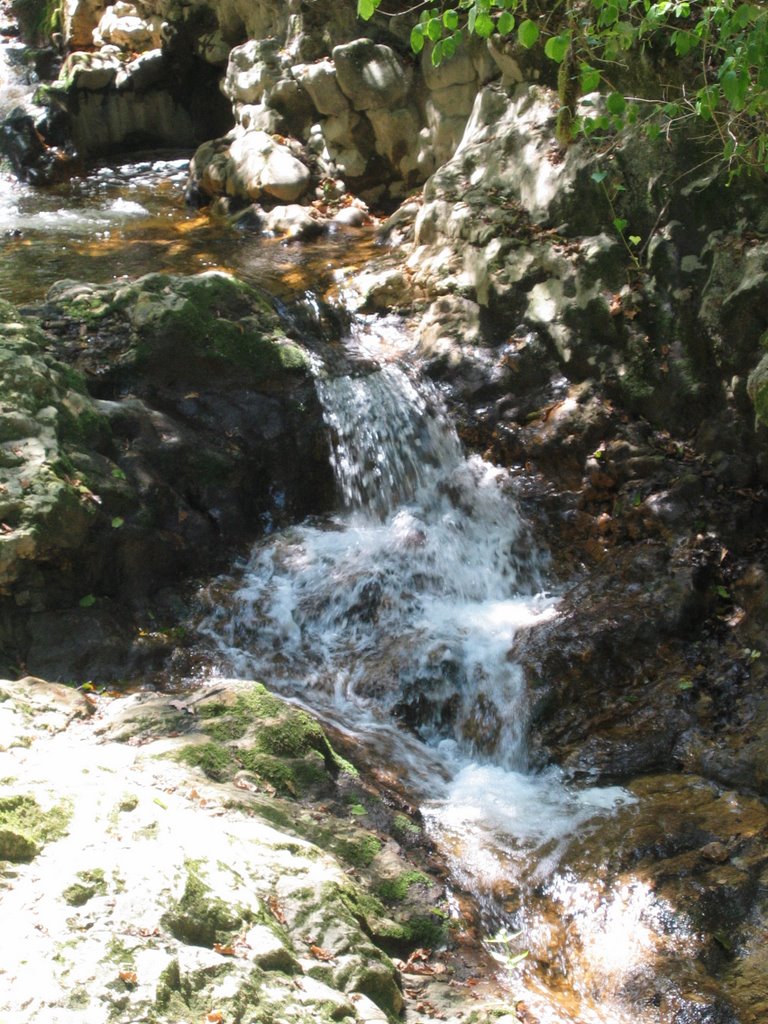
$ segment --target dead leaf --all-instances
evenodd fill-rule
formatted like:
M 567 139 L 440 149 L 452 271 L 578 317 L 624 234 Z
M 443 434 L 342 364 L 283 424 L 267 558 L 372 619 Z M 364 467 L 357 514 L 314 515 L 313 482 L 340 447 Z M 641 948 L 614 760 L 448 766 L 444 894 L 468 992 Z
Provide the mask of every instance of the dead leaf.
M 236 954 L 234 947 L 230 944 L 226 944 L 214 943 L 213 950 L 223 956 L 235 956 Z
M 137 985 L 137 976 L 136 972 L 132 971 L 120 971 L 119 974 L 120 979 L 127 985 Z
M 331 960 L 334 958 L 332 953 L 316 945 L 312 944 L 310 947 L 310 952 L 313 957 L 319 960 L 326 961 Z
M 425 948 L 420 948 L 413 951 L 405 963 L 397 962 L 397 966 L 401 973 L 421 975 L 431 975 L 444 972 L 445 968 L 441 964 L 439 972 L 435 966 L 431 965 L 427 962 L 433 951 Z
M 286 921 L 285 915 L 276 896 L 273 894 L 268 899 L 268 908 L 280 925 L 285 925 Z
M 206 1020 L 212 1024 L 220 1024 L 223 1020 L 223 1014 L 219 1011 L 210 1011 L 206 1016 Z

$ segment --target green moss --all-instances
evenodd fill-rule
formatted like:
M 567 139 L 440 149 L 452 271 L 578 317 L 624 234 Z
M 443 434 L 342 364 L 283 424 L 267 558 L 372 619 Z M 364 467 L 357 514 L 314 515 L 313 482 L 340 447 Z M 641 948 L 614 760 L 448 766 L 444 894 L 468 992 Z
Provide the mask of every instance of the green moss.
M 33 859 L 48 842 L 52 842 L 66 834 L 68 825 L 72 815 L 71 803 L 64 802 L 44 812 L 32 796 L 17 795 L 0 799 L 0 860 L 27 862 Z
M 87 990 L 84 986 L 77 986 L 70 993 L 67 1003 L 67 1008 L 73 1010 L 80 1010 L 84 1009 L 90 1005 L 91 998 Z
M 138 361 L 152 363 L 171 354 L 180 355 L 182 345 L 187 359 L 219 363 L 244 370 L 261 381 L 308 368 L 306 358 L 299 345 L 279 340 L 281 334 L 276 316 L 260 294 L 242 282 L 223 274 L 209 273 L 189 278 L 169 278 L 162 274 L 142 279 L 134 286 L 129 314 L 139 337 L 136 351 Z
M 420 871 L 412 870 L 401 873 L 395 877 L 382 881 L 376 888 L 377 895 L 386 903 L 396 903 L 404 901 L 408 897 L 410 888 L 414 885 L 430 885 L 430 879 Z
M 187 763 L 201 767 L 208 776 L 216 781 L 227 780 L 238 770 L 246 769 L 285 793 L 296 796 L 337 776 L 341 771 L 356 774 L 355 769 L 334 751 L 319 723 L 307 713 L 294 707 L 272 694 L 260 683 L 247 690 L 239 692 L 231 703 L 218 701 L 205 703 L 199 709 L 202 730 L 210 737 L 210 742 L 185 748 L 179 756 Z M 248 736 L 248 743 L 237 743 Z
M 123 941 L 118 938 L 113 936 L 107 943 L 105 951 L 105 955 L 102 960 L 113 964 L 119 969 L 129 969 L 135 967 L 135 949 L 126 945 Z
M 377 837 L 370 833 L 362 833 L 357 839 L 339 839 L 333 846 L 333 852 L 355 867 L 366 867 L 370 865 L 382 848 L 383 844 Z
M 247 915 L 237 908 L 230 906 L 214 895 L 210 887 L 203 878 L 200 863 L 187 860 L 185 887 L 181 897 L 162 918 L 162 922 L 176 939 L 187 944 L 210 947 L 216 942 L 224 942 L 242 926 Z
M 180 760 L 190 765 L 201 768 L 208 777 L 215 781 L 225 781 L 234 773 L 236 762 L 227 748 L 212 742 L 184 747 L 177 756 Z
M 97 868 L 89 871 L 81 871 L 76 874 L 79 881 L 67 887 L 62 894 L 65 902 L 71 906 L 82 906 L 96 895 L 105 895 L 107 891 L 107 885 L 103 869 Z
M 392 825 L 392 830 L 395 834 L 416 836 L 422 833 L 422 828 L 412 821 L 405 815 L 401 813 L 394 814 Z

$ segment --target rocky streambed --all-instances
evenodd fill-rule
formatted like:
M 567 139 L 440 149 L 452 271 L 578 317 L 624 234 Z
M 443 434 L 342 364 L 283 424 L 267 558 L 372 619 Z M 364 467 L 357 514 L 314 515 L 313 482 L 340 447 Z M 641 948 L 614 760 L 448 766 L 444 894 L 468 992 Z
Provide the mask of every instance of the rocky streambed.
M 400 23 L 374 22 L 365 39 L 351 5 L 262 3 L 179 12 L 163 4 L 66 11 L 67 62 L 44 102 L 9 119 L 10 158 L 20 176 L 57 181 L 86 156 L 144 145 L 196 145 L 186 195 L 211 213 L 177 228 L 174 238 L 114 239 L 102 221 L 87 265 L 142 251 L 95 281 L 69 280 L 0 310 L 0 668 L 2 672 L 0 833 L 7 998 L 3 1021 L 380 1019 L 671 1024 L 762 1024 L 766 1014 L 766 539 L 765 313 L 768 290 L 764 181 L 718 177 L 698 139 L 627 135 L 562 149 L 555 142 L 556 99 L 534 55 L 488 43 L 437 67 L 410 59 Z M 256 677 L 306 703 L 294 669 L 302 635 L 323 639 L 304 664 L 327 726 L 250 681 Z M 384 389 L 364 390 L 395 358 L 411 366 L 401 383 L 419 416 Z M 406 481 L 386 479 L 376 444 L 402 436 L 420 454 L 396 459 Z M 378 412 L 356 477 L 344 460 L 365 411 Z M 35 231 L 19 217 L 2 244 L 22 268 Z M 464 602 L 443 633 L 430 636 L 426 615 L 448 597 Z M 357 234 L 366 263 L 341 274 L 337 238 Z M 456 440 L 435 439 L 446 406 L 467 450 L 485 457 L 464 467 Z M 500 955 L 509 988 L 496 998 L 480 939 Z M 354 496 L 372 498 L 374 526 L 347 519 Z M 317 246 L 316 281 L 298 271 L 297 245 Z M 425 500 L 423 469 L 458 460 Z M 360 318 L 380 340 L 375 356 L 358 344 Z M 471 654 L 485 634 L 494 636 L 493 658 Z M 115 699 L 99 692 L 115 685 L 136 693 Z M 374 735 L 359 734 L 361 703 Z

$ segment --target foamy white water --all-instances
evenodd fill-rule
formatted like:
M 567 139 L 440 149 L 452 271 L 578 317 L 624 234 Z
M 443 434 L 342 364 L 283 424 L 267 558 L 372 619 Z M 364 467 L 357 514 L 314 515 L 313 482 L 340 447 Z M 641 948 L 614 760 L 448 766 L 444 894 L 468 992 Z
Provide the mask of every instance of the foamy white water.
M 546 591 L 546 558 L 537 550 L 516 505 L 509 475 L 475 457 L 466 458 L 435 389 L 389 361 L 376 372 L 317 381 L 333 441 L 332 460 L 344 512 L 328 521 L 304 525 L 273 535 L 257 545 L 242 573 L 226 583 L 218 605 L 201 626 L 218 647 L 222 674 L 261 679 L 372 746 L 378 758 L 396 770 L 420 799 L 426 827 L 451 866 L 454 886 L 473 893 L 490 932 L 504 924 L 523 928 L 531 947 L 547 948 L 547 929 L 523 898 L 512 918 L 505 917 L 504 892 L 535 886 L 564 909 L 593 953 L 581 954 L 598 973 L 620 975 L 625 962 L 634 969 L 645 948 L 641 934 L 624 956 L 610 951 L 626 905 L 628 921 L 652 914 L 653 893 L 592 894 L 590 883 L 570 880 L 558 871 L 569 838 L 631 798 L 618 787 L 575 789 L 566 785 L 559 770 L 529 771 L 526 746 L 528 702 L 522 671 L 508 656 L 516 633 L 557 614 L 557 598 Z M 615 1007 L 604 1012 L 587 999 L 581 1019 L 598 1024 L 629 1024 Z M 530 994 L 542 1021 L 566 1021 L 538 998 L 535 977 Z

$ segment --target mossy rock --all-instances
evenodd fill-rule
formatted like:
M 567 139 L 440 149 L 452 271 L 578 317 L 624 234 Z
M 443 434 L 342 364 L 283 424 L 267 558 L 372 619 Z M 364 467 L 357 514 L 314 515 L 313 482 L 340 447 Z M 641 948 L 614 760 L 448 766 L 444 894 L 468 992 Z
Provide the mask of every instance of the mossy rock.
M 77 907 L 82 906 L 95 896 L 106 895 L 107 887 L 104 871 L 99 868 L 77 872 L 78 881 L 64 889 L 62 896 L 65 902 L 71 906 Z
M 0 537 L 0 591 L 7 590 L 34 563 L 64 560 L 85 542 L 99 514 L 98 482 L 88 478 L 73 465 L 81 445 L 105 449 L 111 441 L 108 421 L 84 392 L 81 376 L 51 358 L 45 349 L 47 339 L 33 321 L 18 317 L 12 321 L 6 303 L 0 315 L 0 381 L 0 517 L 6 528 Z
M 749 376 L 747 388 L 749 396 L 755 408 L 756 422 L 768 427 L 768 355 L 764 355 L 758 364 Z
M 31 795 L 15 795 L 0 799 L 0 860 L 7 860 L 15 862 L 29 862 L 37 855 L 46 843 L 56 840 L 66 834 L 68 824 L 71 817 L 71 808 L 61 804 L 45 812 Z
M 209 741 L 184 748 L 179 755 L 186 762 L 200 767 L 213 781 L 226 781 L 242 770 L 251 772 L 283 793 L 297 797 L 332 782 L 341 771 L 354 772 L 353 768 L 335 752 L 318 722 L 303 710 L 296 708 L 272 694 L 260 683 L 250 688 L 201 702 L 199 710 L 202 732 L 211 737 Z
M 159 383 L 180 378 L 189 383 L 206 383 L 214 373 L 218 379 L 235 376 L 241 384 L 268 390 L 278 388 L 289 379 L 308 374 L 309 364 L 301 347 L 285 338 L 279 319 L 268 301 L 258 290 L 226 273 L 213 271 L 187 277 L 152 273 L 122 286 L 99 286 L 67 282 L 53 288 L 49 296 L 62 314 L 108 332 L 112 339 L 122 332 L 125 336 L 119 362 L 124 372 L 132 367 Z
M 162 918 L 162 922 L 176 939 L 187 944 L 211 948 L 216 942 L 225 943 L 250 917 L 249 913 L 228 904 L 214 894 L 211 888 L 205 880 L 200 866 L 187 861 L 185 886 L 181 896 Z

